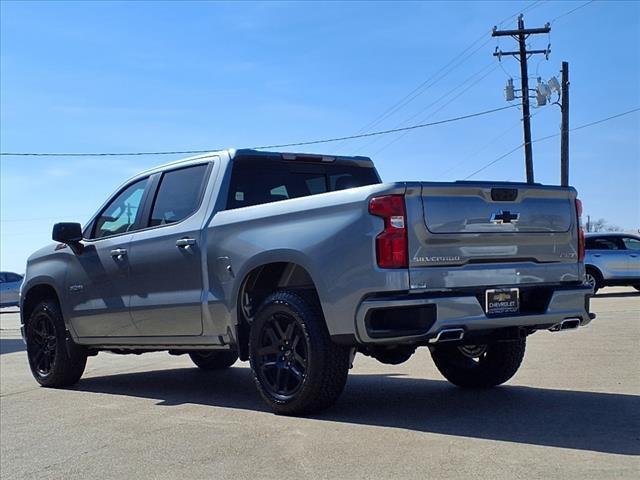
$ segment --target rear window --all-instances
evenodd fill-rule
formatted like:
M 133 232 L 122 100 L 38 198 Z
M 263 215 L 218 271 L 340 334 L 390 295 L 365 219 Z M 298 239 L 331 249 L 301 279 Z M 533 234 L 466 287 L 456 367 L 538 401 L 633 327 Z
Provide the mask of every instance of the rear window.
M 635 238 L 631 237 L 624 237 L 623 240 L 624 246 L 625 244 L 626 249 L 631 250 L 636 250 L 640 251 L 640 239 Z
M 380 183 L 375 170 L 371 168 L 340 164 L 315 164 L 309 163 L 277 161 L 261 159 L 240 159 L 235 162 L 232 173 L 227 208 L 231 209 L 273 202 L 362 186 Z

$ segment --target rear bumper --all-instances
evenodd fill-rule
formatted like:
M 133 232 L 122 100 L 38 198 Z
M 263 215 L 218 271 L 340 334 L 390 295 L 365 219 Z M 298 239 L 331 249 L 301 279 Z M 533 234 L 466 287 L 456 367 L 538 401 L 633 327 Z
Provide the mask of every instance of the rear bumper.
M 576 286 L 548 289 L 543 305 L 516 315 L 500 316 L 487 316 L 477 293 L 467 292 L 453 292 L 368 298 L 361 303 L 356 314 L 356 338 L 361 343 L 395 344 L 400 343 L 416 343 L 433 341 L 443 329 L 464 329 L 465 337 L 512 328 L 522 328 L 530 331 L 553 328 L 568 319 L 579 319 L 579 327 L 587 324 L 596 316 L 589 313 L 589 299 L 593 292 L 589 287 Z

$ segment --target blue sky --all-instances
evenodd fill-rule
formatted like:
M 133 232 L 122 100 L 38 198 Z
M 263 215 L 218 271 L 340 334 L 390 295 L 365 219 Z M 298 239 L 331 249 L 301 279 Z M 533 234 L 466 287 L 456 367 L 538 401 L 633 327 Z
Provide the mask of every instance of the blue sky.
M 519 66 L 514 59 L 504 59 L 500 68 L 492 55 L 497 42 L 488 35 L 493 25 L 525 8 L 526 26 L 540 26 L 555 18 L 550 36 L 542 35 L 530 42 L 535 49 L 553 45 L 549 61 L 536 56 L 530 60 L 530 76 L 547 78 L 558 73 L 562 60 L 571 62 L 571 126 L 576 126 L 640 106 L 640 2 L 596 1 L 568 15 L 560 16 L 586 2 L 354 2 L 346 3 L 68 2 L 5 2 L 0 2 L 0 142 L 2 151 L 62 152 L 147 151 L 239 147 L 308 140 L 356 133 L 470 46 L 477 50 L 452 71 L 373 129 L 383 129 L 442 119 L 504 106 L 503 87 L 509 75 L 519 80 Z M 22 272 L 28 254 L 49 241 L 51 226 L 57 221 L 86 221 L 109 194 L 130 175 L 176 157 L 143 156 L 94 158 L 2 157 L 0 163 L 0 268 Z M 303 149 L 312 152 L 370 155 L 376 162 L 384 180 L 459 180 L 523 142 L 518 109 L 514 108 L 483 117 L 414 131 L 408 134 L 314 146 Z M 577 186 L 587 214 L 627 229 L 640 227 L 640 114 L 634 114 L 571 134 L 571 184 Z M 536 181 L 553 184 L 559 182 L 559 138 L 533 145 Z M 473 179 L 521 180 L 525 177 L 521 150 L 479 173 Z M 557 106 L 533 110 L 533 138 L 558 133 L 560 116 Z M 500 39 L 503 51 L 515 48 L 513 40 Z M 514 17 L 501 27 L 516 26 Z

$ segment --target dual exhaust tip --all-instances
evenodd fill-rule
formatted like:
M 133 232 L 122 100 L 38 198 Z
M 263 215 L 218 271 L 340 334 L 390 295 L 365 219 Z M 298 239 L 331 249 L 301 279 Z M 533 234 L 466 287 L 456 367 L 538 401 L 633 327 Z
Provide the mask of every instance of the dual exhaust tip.
M 462 340 L 465 334 L 465 330 L 462 328 L 452 328 L 440 330 L 436 336 L 428 340 L 428 344 L 433 344 L 451 341 L 458 341 Z M 581 318 L 568 318 L 548 329 L 553 332 L 571 330 L 577 329 L 581 324 Z
M 549 331 L 554 332 L 562 331 L 571 330 L 577 329 L 581 324 L 581 318 L 569 318 L 564 320 L 550 328 L 549 327 Z
M 445 342 L 450 341 L 458 341 L 463 339 L 465 333 L 464 329 L 460 328 L 453 328 L 447 329 L 440 330 L 436 336 L 428 340 L 428 343 L 432 344 Z

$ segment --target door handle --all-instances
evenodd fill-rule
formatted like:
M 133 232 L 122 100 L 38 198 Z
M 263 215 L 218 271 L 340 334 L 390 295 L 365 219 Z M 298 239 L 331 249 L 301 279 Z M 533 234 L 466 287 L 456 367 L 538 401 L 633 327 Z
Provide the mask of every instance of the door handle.
M 630 257 L 636 258 L 638 255 L 636 254 L 630 254 Z
M 187 248 L 196 244 L 196 240 L 192 238 L 181 238 L 183 239 L 178 239 L 176 242 L 176 246 L 180 248 Z
M 127 256 L 127 250 L 125 249 L 120 248 L 112 250 L 111 249 L 110 255 L 111 253 L 111 256 L 116 258 L 118 259 L 122 259 L 126 254 Z
M 599 257 L 602 255 L 600 254 L 593 254 L 594 257 Z

